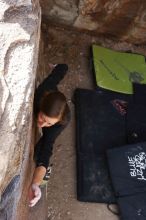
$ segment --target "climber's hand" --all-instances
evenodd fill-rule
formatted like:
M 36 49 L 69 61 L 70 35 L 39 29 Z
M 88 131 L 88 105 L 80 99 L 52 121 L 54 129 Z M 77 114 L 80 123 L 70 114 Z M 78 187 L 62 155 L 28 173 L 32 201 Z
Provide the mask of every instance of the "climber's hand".
M 29 196 L 28 194 L 29 198 L 29 206 L 32 207 L 40 200 L 41 196 L 41 191 L 40 187 L 36 184 L 32 184 L 29 189 Z
M 56 64 L 49 63 L 49 68 L 52 70 L 58 65 Z

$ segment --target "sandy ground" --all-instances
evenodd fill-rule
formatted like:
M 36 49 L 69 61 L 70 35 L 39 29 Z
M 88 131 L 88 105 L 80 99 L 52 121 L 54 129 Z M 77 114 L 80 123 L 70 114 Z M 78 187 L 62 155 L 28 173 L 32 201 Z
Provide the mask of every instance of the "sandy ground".
M 43 189 L 43 196 L 39 203 L 34 208 L 30 209 L 28 220 L 96 220 L 118 220 L 119 218 L 108 210 L 106 204 L 85 203 L 77 201 L 76 196 L 76 163 L 75 140 L 75 126 L 74 105 L 71 101 L 75 88 L 94 88 L 94 82 L 90 66 L 90 46 L 94 43 L 117 50 L 130 51 L 145 54 L 146 49 L 143 47 L 132 46 L 126 43 L 118 43 L 108 39 L 104 39 L 100 37 L 91 36 L 86 33 L 82 33 L 56 26 L 43 23 L 42 28 L 44 42 L 44 53 L 39 62 L 43 69 L 41 78 L 44 73 L 48 74 L 49 68 L 48 63 L 67 63 L 69 67 L 68 73 L 59 85 L 59 89 L 66 95 L 72 114 L 72 118 L 68 126 L 59 137 L 56 141 L 54 147 L 54 152 L 51 161 L 53 163 L 53 167 L 51 177 L 49 181 L 47 189 Z

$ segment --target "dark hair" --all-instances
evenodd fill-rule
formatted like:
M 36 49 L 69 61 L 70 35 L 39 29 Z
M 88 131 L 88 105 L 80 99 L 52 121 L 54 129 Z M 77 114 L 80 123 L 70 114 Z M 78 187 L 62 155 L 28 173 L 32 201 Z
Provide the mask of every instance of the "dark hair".
M 63 93 L 59 92 L 60 91 L 57 91 L 53 92 L 46 92 L 42 98 L 40 104 L 40 111 L 44 113 L 46 116 L 51 117 L 58 118 L 61 123 L 65 123 L 66 119 L 66 117 L 69 111 L 69 107 L 68 107 L 66 98 Z

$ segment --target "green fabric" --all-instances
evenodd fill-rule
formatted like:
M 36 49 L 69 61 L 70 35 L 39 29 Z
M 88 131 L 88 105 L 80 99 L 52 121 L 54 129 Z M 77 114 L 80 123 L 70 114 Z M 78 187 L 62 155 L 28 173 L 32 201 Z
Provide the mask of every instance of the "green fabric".
M 141 84 L 146 84 L 146 68 L 145 57 L 141 55 L 134 54 L 121 52 L 118 52 L 95 45 L 93 45 L 92 48 L 93 56 L 93 60 L 96 78 L 96 82 L 99 87 L 105 88 L 113 91 L 120 92 L 128 94 L 132 94 L 132 82 L 143 83 Z

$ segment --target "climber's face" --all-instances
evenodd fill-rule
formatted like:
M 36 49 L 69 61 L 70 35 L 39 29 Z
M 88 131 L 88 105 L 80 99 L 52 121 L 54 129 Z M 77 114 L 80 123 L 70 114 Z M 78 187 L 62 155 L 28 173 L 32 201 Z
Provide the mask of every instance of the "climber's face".
M 46 116 L 44 113 L 40 112 L 39 111 L 37 122 L 38 127 L 50 127 L 57 123 L 59 120 L 58 118 L 54 118 Z

